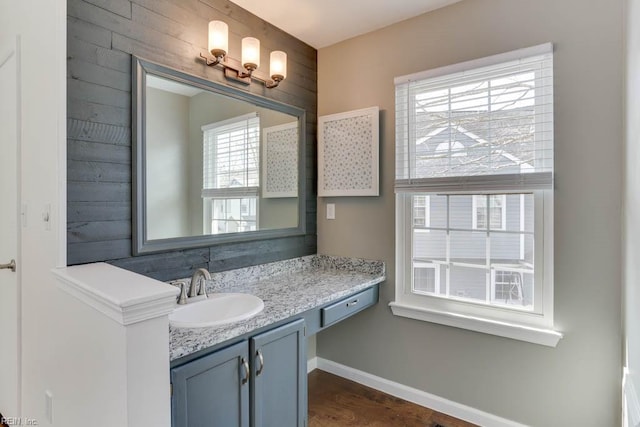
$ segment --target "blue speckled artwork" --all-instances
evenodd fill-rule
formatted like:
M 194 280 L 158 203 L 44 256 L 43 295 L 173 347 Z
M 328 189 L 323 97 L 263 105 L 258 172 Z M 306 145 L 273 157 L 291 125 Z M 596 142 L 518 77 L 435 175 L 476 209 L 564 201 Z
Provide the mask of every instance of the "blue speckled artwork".
M 263 167 L 262 194 L 263 198 L 273 198 L 298 197 L 298 122 L 293 122 L 287 124 L 275 126 L 263 129 Z
M 319 171 L 318 186 L 318 196 L 378 196 L 378 180 L 379 110 L 377 106 L 366 109 L 320 117 L 318 121 L 319 131 L 319 146 L 318 167 Z

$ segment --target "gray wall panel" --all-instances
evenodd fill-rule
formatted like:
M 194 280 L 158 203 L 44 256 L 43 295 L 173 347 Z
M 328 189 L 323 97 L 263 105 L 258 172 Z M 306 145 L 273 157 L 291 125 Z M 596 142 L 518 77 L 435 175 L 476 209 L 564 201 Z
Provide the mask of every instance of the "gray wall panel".
M 113 240 L 126 239 L 131 233 L 131 221 L 94 221 L 92 222 L 86 222 L 82 223 L 78 222 L 68 224 L 68 230 L 67 237 L 68 243 L 80 243 L 86 241 L 89 237 L 99 240 Z
M 69 100 L 69 104 L 75 104 L 75 100 L 110 106 L 125 109 L 128 113 L 131 102 L 131 96 L 129 92 L 98 85 L 78 80 L 69 80 L 68 85 L 68 90 L 73 92 L 76 97 L 74 101 Z
M 69 181 L 67 188 L 67 197 L 69 202 L 105 201 L 110 202 L 119 202 L 131 199 L 131 188 L 130 184 L 120 183 L 98 182 L 77 182 Z M 68 230 L 71 225 L 72 224 L 68 224 Z
M 67 61 L 67 74 L 69 79 L 75 79 L 129 92 L 131 91 L 131 78 L 130 73 L 118 71 L 87 62 L 80 59 L 73 58 Z M 68 95 L 72 95 L 73 93 L 68 92 Z
M 99 261 L 107 261 L 124 268 L 152 277 L 165 280 L 188 276 L 195 268 L 202 267 L 217 271 L 316 253 L 316 196 L 315 185 L 317 93 L 317 51 L 309 46 L 226 0 L 68 0 L 68 214 L 68 261 L 69 265 Z M 131 206 L 131 54 L 204 78 L 243 89 L 256 94 L 305 109 L 307 113 L 306 176 L 302 178 L 307 186 L 307 213 L 303 220 L 307 227 L 307 235 L 264 241 L 233 243 L 206 248 L 132 257 Z M 221 71 L 204 66 L 198 55 L 206 52 L 208 20 L 222 19 L 230 26 L 230 56 L 239 57 L 240 38 L 251 35 L 260 38 L 263 50 L 285 50 L 288 55 L 288 78 L 277 89 L 269 90 L 254 82 L 249 88 L 226 81 Z
M 93 162 L 88 162 L 73 160 L 68 160 L 68 172 L 67 177 L 68 181 L 91 182 L 106 182 L 127 183 L 131 182 L 131 170 L 130 165 L 113 163 Z
M 111 48 L 111 32 L 105 29 L 84 21 L 68 16 L 67 23 L 67 31 L 68 39 L 71 40 L 78 39 L 99 46 L 107 48 Z
M 70 223 L 85 221 L 91 222 L 96 221 L 104 221 L 111 220 L 115 221 L 122 220 L 131 220 L 131 202 L 101 202 L 69 202 L 67 208 L 67 222 Z
M 88 3 L 94 4 L 109 11 L 127 18 L 131 18 L 131 5 L 129 0 L 87 0 Z
M 98 262 L 107 260 L 111 260 L 127 256 L 131 256 L 131 239 L 121 239 L 119 240 L 98 241 L 78 243 L 68 243 L 67 248 L 67 253 L 68 259 L 81 259 L 83 263 Z
M 98 65 L 108 69 L 119 71 L 126 73 L 130 73 L 131 67 L 131 61 L 129 55 L 124 53 L 106 48 L 78 38 L 73 38 L 69 37 L 67 41 L 67 58 L 80 58 L 86 62 Z M 109 45 L 111 45 L 111 33 L 107 31 L 109 39 Z
M 113 125 L 88 122 L 76 119 L 67 119 L 67 139 L 72 140 L 104 143 L 111 145 L 122 145 L 131 146 L 131 128 Z
M 68 160 L 77 160 L 92 161 L 110 163 L 117 163 L 130 165 L 131 161 L 131 150 L 130 146 L 124 145 L 119 145 L 96 142 L 69 140 L 67 150 L 68 148 L 67 156 Z

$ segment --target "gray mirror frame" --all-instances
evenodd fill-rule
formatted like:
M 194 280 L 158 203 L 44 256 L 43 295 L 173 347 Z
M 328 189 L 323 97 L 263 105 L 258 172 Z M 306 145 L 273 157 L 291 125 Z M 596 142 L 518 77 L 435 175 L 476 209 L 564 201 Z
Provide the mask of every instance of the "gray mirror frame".
M 139 255 L 183 249 L 214 246 L 218 244 L 237 242 L 245 242 L 304 235 L 306 231 L 306 195 L 305 162 L 306 114 L 305 110 L 228 86 L 203 79 L 132 55 L 132 190 L 132 209 L 133 213 L 132 230 L 133 255 Z M 145 104 L 146 75 L 150 74 L 193 86 L 215 93 L 252 103 L 257 106 L 271 109 L 294 116 L 298 119 L 299 126 L 298 177 L 298 227 L 267 230 L 262 230 L 216 235 L 207 235 L 148 240 L 145 224 L 146 212 L 146 179 L 145 148 L 146 134 L 145 119 L 146 115 Z

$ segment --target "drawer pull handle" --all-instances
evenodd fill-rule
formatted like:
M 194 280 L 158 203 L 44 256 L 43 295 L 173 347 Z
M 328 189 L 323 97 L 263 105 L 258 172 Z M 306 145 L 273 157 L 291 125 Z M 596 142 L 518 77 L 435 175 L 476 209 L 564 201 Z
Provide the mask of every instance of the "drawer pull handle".
M 264 366 L 264 359 L 262 354 L 260 350 L 257 350 L 256 354 L 259 360 L 260 365 L 259 366 L 256 372 L 256 376 L 258 376 L 262 373 Z
M 357 299 L 353 301 L 346 304 L 347 307 L 351 307 L 357 305 L 357 304 L 359 301 L 359 299 Z
M 249 368 L 248 362 L 243 358 L 242 357 L 241 361 L 244 371 L 244 376 L 242 379 L 242 384 L 246 384 L 248 382 L 250 373 Z

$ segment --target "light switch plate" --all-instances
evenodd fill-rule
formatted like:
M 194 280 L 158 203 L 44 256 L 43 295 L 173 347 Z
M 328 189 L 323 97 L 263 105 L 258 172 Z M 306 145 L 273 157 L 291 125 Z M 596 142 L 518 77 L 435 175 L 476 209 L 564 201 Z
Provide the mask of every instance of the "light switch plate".
M 51 391 L 47 390 L 45 392 L 45 413 L 47 421 L 51 424 L 53 424 L 53 394 Z
M 326 218 L 329 220 L 334 220 L 335 218 L 335 204 L 333 203 L 328 203 L 326 206 Z
M 51 228 L 51 203 L 50 205 L 49 203 L 44 205 L 42 216 L 42 219 L 44 223 L 44 229 L 50 232 Z

